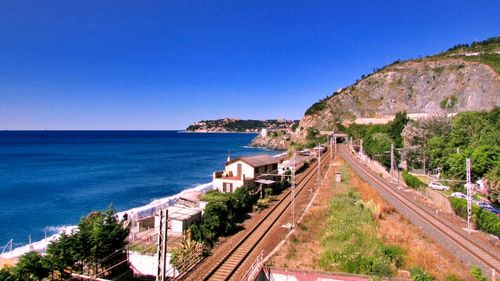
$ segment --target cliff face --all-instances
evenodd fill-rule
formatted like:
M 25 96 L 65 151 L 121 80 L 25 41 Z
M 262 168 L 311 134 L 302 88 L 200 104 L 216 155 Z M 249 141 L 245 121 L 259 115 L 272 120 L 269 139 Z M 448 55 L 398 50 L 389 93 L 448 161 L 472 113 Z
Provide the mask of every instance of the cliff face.
M 266 136 L 264 137 L 260 135 L 257 136 L 257 137 L 252 140 L 251 146 L 258 147 L 263 147 L 275 150 L 286 150 L 290 144 L 290 136 L 288 135 L 274 137 Z
M 348 87 L 341 90 L 310 108 L 300 123 L 296 139 L 298 141 L 304 140 L 307 133 L 308 128 L 316 128 L 320 130 L 331 130 L 340 124 L 347 125 L 352 122 L 363 123 L 390 120 L 392 116 L 401 111 L 405 111 L 411 115 L 423 115 L 441 112 L 451 113 L 474 110 L 490 110 L 496 105 L 500 105 L 500 78 L 497 72 L 489 65 L 460 58 L 449 57 L 430 58 L 393 64 L 367 77 Z M 496 60 L 500 55 L 494 53 Z

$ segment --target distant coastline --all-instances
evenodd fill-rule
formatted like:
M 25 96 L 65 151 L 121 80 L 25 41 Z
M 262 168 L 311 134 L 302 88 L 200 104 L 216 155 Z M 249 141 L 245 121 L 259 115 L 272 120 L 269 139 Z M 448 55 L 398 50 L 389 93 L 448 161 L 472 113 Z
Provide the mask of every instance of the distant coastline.
M 178 133 L 184 133 L 203 134 L 260 134 L 257 132 L 248 132 L 230 131 L 193 131 L 183 130 L 179 130 Z

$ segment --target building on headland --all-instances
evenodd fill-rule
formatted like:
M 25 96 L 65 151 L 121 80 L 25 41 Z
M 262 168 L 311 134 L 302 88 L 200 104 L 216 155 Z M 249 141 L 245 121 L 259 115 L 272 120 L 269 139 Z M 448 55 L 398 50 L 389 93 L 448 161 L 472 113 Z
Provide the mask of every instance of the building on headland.
M 253 156 L 243 157 L 236 158 L 225 163 L 225 167 L 224 171 L 218 171 L 213 173 L 213 187 L 220 192 L 233 192 L 237 189 L 243 187 L 253 187 L 257 178 L 266 174 L 276 174 L 278 169 L 278 164 L 280 161 L 278 158 L 267 155 L 257 155 Z

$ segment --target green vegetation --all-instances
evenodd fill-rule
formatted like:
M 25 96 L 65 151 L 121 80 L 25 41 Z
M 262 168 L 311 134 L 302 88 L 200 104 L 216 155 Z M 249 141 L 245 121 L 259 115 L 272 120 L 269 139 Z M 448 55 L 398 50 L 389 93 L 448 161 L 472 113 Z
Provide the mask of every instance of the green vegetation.
M 423 271 L 422 269 L 418 268 L 414 268 L 410 270 L 411 274 L 411 280 L 414 281 L 434 281 L 435 279 L 430 275 Z
M 416 177 L 410 174 L 406 171 L 402 171 L 402 176 L 404 180 L 407 185 L 408 186 L 414 189 L 421 189 L 425 187 L 425 184 L 420 180 Z
M 208 130 L 213 130 L 220 129 L 231 132 L 238 132 L 257 131 L 263 128 L 267 128 L 273 130 L 284 130 L 289 128 L 300 122 L 297 120 L 277 120 L 273 119 L 267 120 L 247 120 L 233 119 L 225 118 L 227 119 L 209 120 L 203 120 L 197 123 L 190 125 L 185 131 Z
M 473 204 L 472 209 L 473 220 L 477 227 L 477 228 L 498 236 L 500 236 L 500 218 L 494 214 L 486 210 L 482 209 Z M 468 217 L 467 216 L 467 202 L 465 199 L 455 198 L 450 198 L 450 203 L 456 214 L 464 218 Z
M 496 72 L 496 73 L 500 73 L 500 54 L 495 53 L 493 54 L 482 54 L 478 56 L 461 57 L 465 60 L 470 61 L 474 61 L 486 64 L 493 68 Z
M 314 114 L 323 110 L 326 108 L 327 108 L 327 103 L 328 99 L 332 96 L 329 96 L 316 102 L 309 107 L 305 112 L 305 115 L 314 115 Z
M 500 50 L 500 37 L 498 36 L 483 40 L 485 41 L 474 42 L 470 44 L 458 44 L 444 52 L 432 57 L 446 57 L 450 55 L 469 61 L 473 61 L 480 62 L 486 64 L 490 66 L 498 73 L 500 73 L 500 54 L 495 53 Z M 464 56 L 465 53 L 481 53 L 476 56 Z
M 42 256 L 36 252 L 30 252 L 21 256 L 15 267 L 0 270 L 0 280 L 7 280 L 11 281 L 24 280 L 41 280 L 50 276 L 53 280 L 57 276 L 62 280 L 69 278 L 71 273 L 75 271 L 80 273 L 95 274 L 100 273 L 105 277 L 112 277 L 129 269 L 127 263 L 109 270 L 111 266 L 127 259 L 125 251 L 126 241 L 129 231 L 117 218 L 114 210 L 110 207 L 104 212 L 100 211 L 94 212 L 87 216 L 81 219 L 77 230 L 70 234 L 62 234 L 58 240 L 49 244 L 46 255 Z
M 237 225 L 245 219 L 248 212 L 252 211 L 255 204 L 260 208 L 267 207 L 271 194 L 278 194 L 290 184 L 286 181 L 275 183 L 271 188 L 266 188 L 265 193 L 266 197 L 258 201 L 260 194 L 246 188 L 245 187 L 239 188 L 233 193 L 221 193 L 217 191 L 210 191 L 205 194 L 202 199 L 208 202 L 204 212 L 203 220 L 199 223 L 191 225 L 190 230 L 192 239 L 199 242 L 208 244 L 209 246 L 214 244 L 219 237 L 228 235 L 234 233 L 239 229 Z
M 403 155 L 410 167 L 422 167 L 424 159 L 428 169 L 432 170 L 440 168 L 446 178 L 465 181 L 465 158 L 471 158 L 473 180 L 485 178 L 492 183 L 498 182 L 500 177 L 499 173 L 500 169 L 500 108 L 496 107 L 491 112 L 462 112 L 458 114 L 451 120 L 445 116 L 410 122 L 405 128 L 403 134 L 406 140 L 403 150 Z M 493 201 L 498 201 L 498 190 L 490 189 L 488 197 Z
M 173 250 L 171 254 L 171 258 L 170 262 L 174 268 L 180 272 L 182 272 L 192 265 L 195 260 L 202 257 L 205 253 L 205 246 L 201 243 L 189 239 L 182 242 L 182 248 L 177 248 Z
M 493 52 L 498 49 L 498 48 L 500 44 L 500 36 L 495 36 L 497 37 L 492 37 L 482 41 L 474 42 L 470 44 L 464 43 L 466 44 L 458 44 L 448 49 L 445 53 L 453 53 L 466 51 L 469 52 Z
M 346 129 L 349 136 L 358 141 L 363 139 L 363 147 L 366 154 L 372 158 L 377 160 L 389 168 L 390 164 L 390 153 L 391 143 L 394 144 L 397 153 L 397 148 L 401 148 L 403 144 L 401 133 L 409 120 L 405 112 L 398 112 L 395 117 L 394 120 L 384 125 L 365 125 L 353 124 Z
M 457 97 L 454 95 L 447 97 L 443 99 L 440 103 L 440 108 L 443 109 L 451 109 L 455 107 L 458 101 Z
M 320 135 L 319 130 L 315 128 L 309 128 L 308 131 L 306 138 L 307 140 L 306 144 L 302 147 L 305 148 L 311 148 L 315 147 L 319 145 L 327 142 L 328 138 L 326 135 Z
M 484 277 L 484 276 L 480 268 L 476 266 L 474 267 L 472 267 L 470 271 L 471 276 L 475 278 L 476 281 L 488 281 L 488 278 Z
M 402 265 L 404 252 L 400 247 L 384 245 L 377 235 L 377 227 L 369 208 L 360 200 L 359 194 L 352 189 L 349 190 L 339 193 L 331 203 L 328 227 L 324 232 L 321 242 L 323 250 L 320 259 L 320 265 L 323 270 L 334 271 L 339 270 L 345 272 L 378 276 L 391 276 L 396 269 Z

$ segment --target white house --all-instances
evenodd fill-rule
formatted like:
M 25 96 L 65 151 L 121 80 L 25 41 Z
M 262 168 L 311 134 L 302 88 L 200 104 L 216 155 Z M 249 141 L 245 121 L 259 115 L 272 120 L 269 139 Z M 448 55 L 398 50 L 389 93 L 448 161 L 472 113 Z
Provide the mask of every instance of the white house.
M 256 156 L 241 157 L 228 161 L 225 165 L 224 171 L 218 171 L 213 174 L 213 187 L 221 192 L 232 192 L 243 186 L 250 187 L 254 186 L 256 178 L 265 174 L 277 173 L 278 167 L 279 159 L 268 155 L 254 155 Z
M 181 205 L 177 205 L 173 206 L 168 206 L 168 227 L 169 235 L 176 236 L 183 236 L 188 229 L 191 224 L 201 220 L 202 210 L 198 208 L 193 208 L 185 207 Z M 155 215 L 155 228 L 159 227 L 160 221 L 160 217 Z

